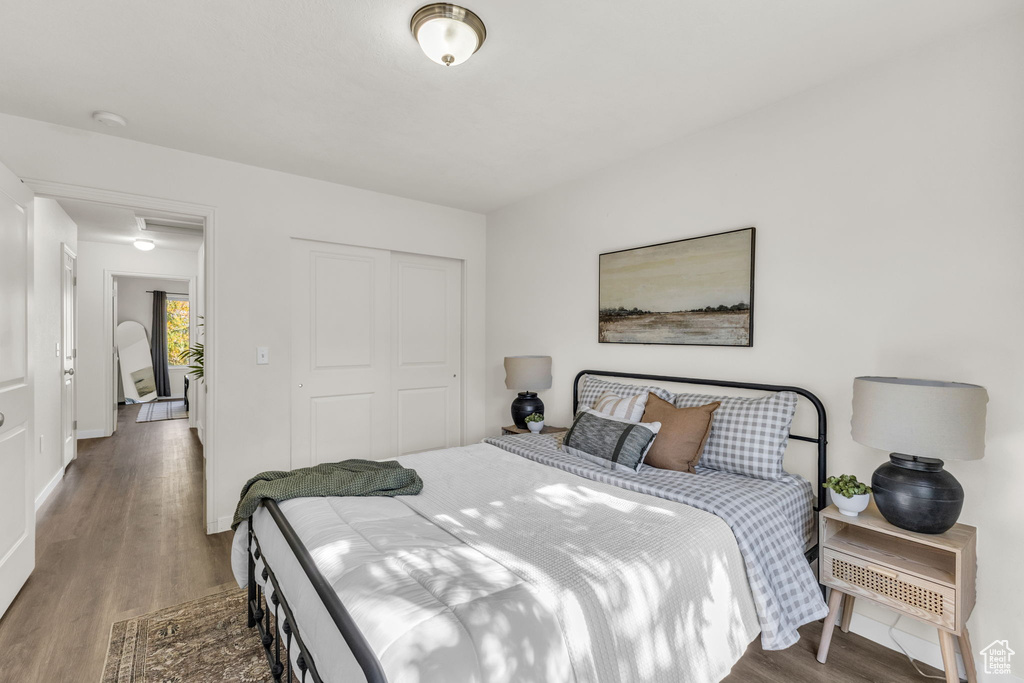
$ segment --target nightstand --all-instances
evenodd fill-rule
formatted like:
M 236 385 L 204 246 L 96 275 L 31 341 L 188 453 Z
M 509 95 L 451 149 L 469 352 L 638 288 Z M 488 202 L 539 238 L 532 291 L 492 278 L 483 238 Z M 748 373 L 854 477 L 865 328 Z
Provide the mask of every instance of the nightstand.
M 977 680 L 972 648 L 966 623 L 975 604 L 976 546 L 976 528 L 958 523 L 945 533 L 932 535 L 907 531 L 886 522 L 873 502 L 857 517 L 843 516 L 833 504 L 822 511 L 819 518 L 820 575 L 822 583 L 832 589 L 829 601 L 829 613 L 824 623 L 817 659 L 825 663 L 841 602 L 843 609 L 842 630 L 847 633 L 855 598 L 865 598 L 937 627 L 947 683 L 959 683 L 953 638 L 959 638 L 962 657 L 971 683 Z
M 518 434 L 526 434 L 530 433 L 530 429 L 522 429 L 514 425 L 502 427 L 502 436 Z M 542 428 L 541 434 L 557 434 L 566 432 L 569 428 L 565 427 L 561 427 L 547 426 L 547 425 Z

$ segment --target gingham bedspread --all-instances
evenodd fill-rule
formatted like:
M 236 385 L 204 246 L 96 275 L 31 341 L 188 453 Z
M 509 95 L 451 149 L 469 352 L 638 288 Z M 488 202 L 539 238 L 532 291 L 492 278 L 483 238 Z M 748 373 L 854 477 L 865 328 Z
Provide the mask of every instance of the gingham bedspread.
M 486 439 L 485 442 L 526 458 L 589 479 L 685 504 L 714 514 L 726 522 L 733 532 L 743 558 L 761 630 L 762 647 L 767 650 L 785 649 L 799 640 L 798 628 L 802 625 L 826 617 L 827 611 L 817 581 L 803 554 L 805 541 L 814 529 L 812 486 L 800 477 L 789 475 L 778 481 L 764 480 L 699 468 L 697 475 L 642 466 L 638 473 L 614 471 L 560 451 L 557 440 L 548 435 L 513 435 Z

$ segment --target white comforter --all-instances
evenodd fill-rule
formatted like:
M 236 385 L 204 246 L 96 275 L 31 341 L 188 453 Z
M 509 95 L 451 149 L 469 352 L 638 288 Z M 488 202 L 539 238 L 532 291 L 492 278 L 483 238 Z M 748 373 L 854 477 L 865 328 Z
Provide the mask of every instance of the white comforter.
M 759 630 L 739 551 L 729 526 L 715 516 L 688 506 L 587 480 L 484 444 L 402 457 L 401 464 L 416 469 L 425 483 L 421 495 L 392 498 L 307 498 L 280 503 L 283 511 L 377 653 L 391 683 L 547 682 L 720 681 Z M 253 519 L 258 538 L 293 608 L 301 632 L 325 681 L 362 680 L 356 664 L 267 513 L 261 509 Z M 245 528 L 236 533 L 235 572 L 241 586 L 245 581 Z

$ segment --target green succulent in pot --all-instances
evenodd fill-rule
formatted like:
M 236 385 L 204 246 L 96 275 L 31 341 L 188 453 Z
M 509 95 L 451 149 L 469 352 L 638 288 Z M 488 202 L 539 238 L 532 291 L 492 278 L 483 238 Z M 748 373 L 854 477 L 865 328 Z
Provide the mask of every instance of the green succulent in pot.
M 829 477 L 822 485 L 824 487 L 847 498 L 851 498 L 856 495 L 860 495 L 870 493 L 871 489 L 866 484 L 859 482 L 855 475 L 841 474 L 843 475 Z
M 829 477 L 821 486 L 832 491 L 832 501 L 843 515 L 854 517 L 858 516 L 860 512 L 866 509 L 870 501 L 871 488 L 859 481 L 854 475 L 842 474 L 842 475 Z

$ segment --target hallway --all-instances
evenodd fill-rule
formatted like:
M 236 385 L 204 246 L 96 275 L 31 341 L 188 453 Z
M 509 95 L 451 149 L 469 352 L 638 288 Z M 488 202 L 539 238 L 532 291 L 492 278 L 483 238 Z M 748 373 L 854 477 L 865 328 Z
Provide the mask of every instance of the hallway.
M 70 465 L 63 480 L 37 514 L 36 569 L 0 623 L 0 650 L 4 655 L 2 679 L 16 681 L 92 682 L 100 679 L 110 628 L 115 621 L 211 594 L 235 585 L 229 568 L 230 532 L 207 536 L 203 519 L 203 449 L 187 420 L 135 423 L 139 405 L 119 407 L 117 432 L 114 437 L 79 441 L 79 458 Z

